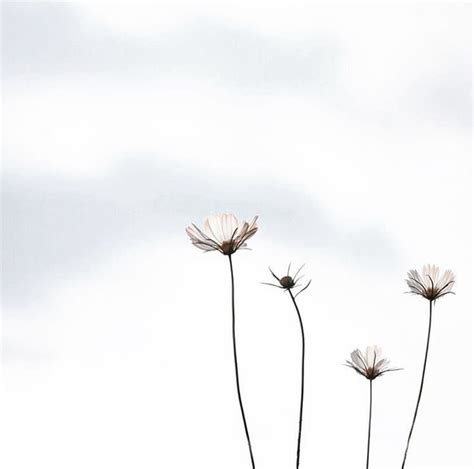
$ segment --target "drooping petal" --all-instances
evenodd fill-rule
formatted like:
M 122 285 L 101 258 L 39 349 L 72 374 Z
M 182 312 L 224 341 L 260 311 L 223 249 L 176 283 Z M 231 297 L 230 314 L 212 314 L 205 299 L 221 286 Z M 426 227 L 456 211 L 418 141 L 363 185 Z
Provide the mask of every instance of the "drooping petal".
M 207 243 L 203 242 L 193 242 L 193 245 L 202 250 L 208 252 L 219 250 L 219 249 Z
M 359 349 L 355 350 L 351 353 L 351 359 L 354 365 L 360 369 L 365 371 L 366 365 Z
M 191 240 L 192 241 L 196 241 L 204 239 L 200 236 L 200 235 L 198 231 L 192 226 L 190 226 L 185 229 L 185 230 Z

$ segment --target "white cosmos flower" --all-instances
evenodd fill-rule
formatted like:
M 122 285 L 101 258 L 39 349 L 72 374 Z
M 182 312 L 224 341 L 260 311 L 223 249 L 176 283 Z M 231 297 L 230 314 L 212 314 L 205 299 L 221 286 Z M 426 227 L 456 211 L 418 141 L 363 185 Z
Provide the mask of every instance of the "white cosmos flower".
M 358 348 L 351 353 L 351 360 L 346 360 L 346 365 L 354 369 L 358 373 L 370 380 L 372 380 L 390 371 L 397 371 L 398 369 L 388 367 L 390 363 L 388 359 L 382 357 L 382 351 L 380 347 L 376 346 L 368 346 L 366 349 L 364 355 Z
M 186 228 L 186 232 L 195 246 L 204 251 L 218 251 L 225 255 L 231 255 L 239 249 L 247 247 L 246 241 L 256 233 L 258 229 L 256 223 L 258 217 L 256 217 L 250 222 L 243 221 L 239 223 L 236 217 L 233 214 L 226 213 L 209 216 L 205 219 L 202 231 L 194 224 Z
M 419 295 L 431 301 L 436 300 L 449 293 L 454 293 L 451 291 L 455 281 L 455 275 L 451 270 L 447 270 L 440 276 L 439 267 L 429 264 L 424 266 L 421 274 L 416 270 L 411 270 L 407 273 L 408 277 L 406 281 L 411 293 Z

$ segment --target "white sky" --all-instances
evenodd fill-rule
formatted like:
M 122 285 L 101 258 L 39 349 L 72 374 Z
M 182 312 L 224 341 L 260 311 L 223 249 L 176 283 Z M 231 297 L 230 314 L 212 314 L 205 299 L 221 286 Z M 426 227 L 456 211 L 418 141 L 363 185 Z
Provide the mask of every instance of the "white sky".
M 456 271 L 456 294 L 436 304 L 426 386 L 408 460 L 408 468 L 471 468 L 471 327 L 471 236 L 471 7 L 467 5 L 342 5 L 211 3 L 201 1 L 145 4 L 4 3 L 2 7 L 3 59 L 3 343 L 2 420 L 4 427 L 3 466 L 11 469 L 204 467 L 236 469 L 250 467 L 235 393 L 230 330 L 229 285 L 226 259 L 216 254 L 201 255 L 187 240 L 183 229 L 191 222 L 200 223 L 209 212 L 229 210 L 244 218 L 260 215 L 260 230 L 251 243 L 252 251 L 236 254 L 238 335 L 243 395 L 259 469 L 291 467 L 294 463 L 298 410 L 299 327 L 287 296 L 258 282 L 268 281 L 267 265 L 281 272 L 289 261 L 307 264 L 305 272 L 314 282 L 300 300 L 308 341 L 307 383 L 301 467 L 339 468 L 364 466 L 368 383 L 341 365 L 353 349 L 377 342 L 402 371 L 375 381 L 372 465 L 381 468 L 399 468 L 416 398 L 427 324 L 427 303 L 403 293 L 406 270 L 431 262 Z

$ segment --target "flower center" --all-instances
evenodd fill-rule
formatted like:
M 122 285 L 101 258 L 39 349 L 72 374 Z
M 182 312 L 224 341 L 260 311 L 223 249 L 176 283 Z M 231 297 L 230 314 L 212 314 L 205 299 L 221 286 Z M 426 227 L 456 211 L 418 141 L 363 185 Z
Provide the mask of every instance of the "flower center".
M 285 288 L 289 289 L 295 286 L 294 280 L 289 276 L 283 276 L 279 281 L 281 286 Z
M 235 253 L 234 244 L 232 241 L 225 241 L 221 243 L 221 248 L 224 255 L 229 255 Z

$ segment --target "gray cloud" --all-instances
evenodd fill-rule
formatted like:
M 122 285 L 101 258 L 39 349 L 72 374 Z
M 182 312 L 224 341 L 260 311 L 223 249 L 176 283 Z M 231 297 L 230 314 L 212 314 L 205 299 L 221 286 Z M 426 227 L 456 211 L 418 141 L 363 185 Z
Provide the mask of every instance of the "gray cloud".
M 198 82 L 237 88 L 241 91 L 308 90 L 331 101 L 333 105 L 365 121 L 384 122 L 391 127 L 392 121 L 405 122 L 407 115 L 420 116 L 441 125 L 452 125 L 471 129 L 471 57 L 457 58 L 454 44 L 452 57 L 440 57 L 440 64 L 447 72 L 422 78 L 413 73 L 413 82 L 398 101 L 381 110 L 376 96 L 360 110 L 360 96 L 353 96 L 349 93 L 351 78 L 346 72 L 348 47 L 343 31 L 335 30 L 332 36 L 318 36 L 302 41 L 279 41 L 256 31 L 216 18 L 197 17 L 173 31 L 144 39 L 104 30 L 80 14 L 74 4 L 50 3 L 7 2 L 2 4 L 2 36 L 3 76 L 16 82 L 23 78 L 27 83 L 36 78 L 65 79 L 70 78 L 88 83 L 101 80 L 141 85 L 148 82 L 155 86 L 160 79 L 178 79 L 186 81 L 191 88 Z M 379 60 L 381 69 L 386 57 L 367 57 L 367 60 Z M 365 93 L 371 96 L 369 79 Z M 427 57 L 420 57 L 421 62 L 426 62 Z
M 38 4 L 26 3 L 6 3 L 3 12 L 3 64 L 5 76 L 72 76 L 87 79 L 113 76 L 115 81 L 125 79 L 134 79 L 138 72 L 141 81 L 180 76 L 191 81 L 199 79 L 215 84 L 222 83 L 243 87 L 259 88 L 312 86 L 319 85 L 334 76 L 338 53 L 334 44 L 323 44 L 319 42 L 292 44 L 279 43 L 252 31 L 205 18 L 196 18 L 193 22 L 166 34 L 155 36 L 146 40 L 115 34 L 98 29 L 86 21 L 75 11 L 74 6 L 63 3 Z
M 37 368 L 37 367 L 51 362 L 53 358 L 53 354 L 46 351 L 40 347 L 34 347 L 29 344 L 25 345 L 22 341 L 14 340 L 9 339 L 7 332 L 4 329 L 2 336 L 1 359 L 3 364 L 18 364 L 25 368 Z
M 415 108 L 424 110 L 424 114 L 430 115 L 432 119 L 442 125 L 449 124 L 457 124 L 463 126 L 471 132 L 472 128 L 472 75 L 461 67 L 452 67 L 452 69 L 447 69 L 441 77 L 437 76 L 433 77 L 428 86 L 423 86 L 419 83 L 412 92 L 412 97 Z M 472 60 L 471 63 L 466 64 L 466 68 L 472 69 Z
M 388 238 L 375 227 L 364 227 L 354 232 L 344 231 L 329 221 L 325 210 L 313 198 L 295 189 L 273 182 L 256 183 L 237 180 L 229 175 L 229 180 L 215 179 L 191 168 L 185 169 L 152 163 L 148 160 L 132 161 L 123 164 L 108 175 L 81 180 L 12 173 L 4 174 L 3 193 L 3 301 L 15 303 L 34 300 L 51 289 L 61 279 L 85 275 L 120 250 L 140 241 L 182 236 L 185 243 L 184 227 L 213 211 L 232 210 L 245 217 L 256 213 L 261 215 L 263 228 L 278 240 L 309 249 L 323 250 L 355 262 L 360 262 L 378 271 L 384 271 L 397 262 L 397 253 Z

